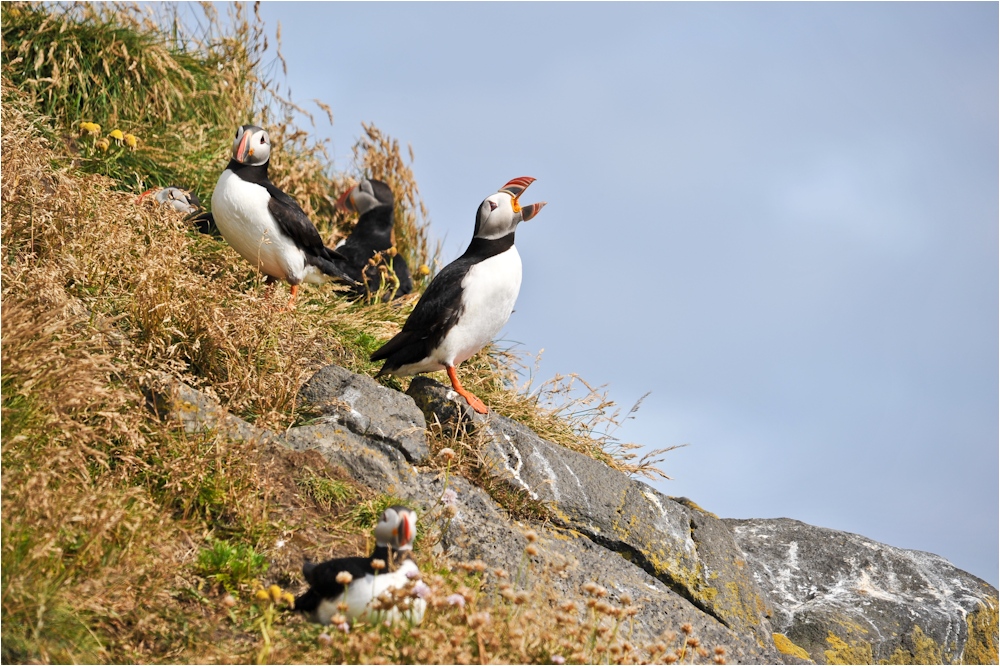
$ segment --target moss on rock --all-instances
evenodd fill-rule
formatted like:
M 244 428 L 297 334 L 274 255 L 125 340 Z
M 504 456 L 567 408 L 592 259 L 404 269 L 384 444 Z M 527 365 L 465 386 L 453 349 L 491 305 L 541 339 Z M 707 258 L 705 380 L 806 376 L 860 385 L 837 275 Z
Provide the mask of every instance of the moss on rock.
M 784 634 L 774 633 L 772 635 L 774 643 L 780 653 L 794 656 L 804 660 L 811 660 L 811 657 L 807 651 L 793 642 Z
M 967 615 L 968 637 L 962 656 L 962 662 L 966 664 L 998 664 L 998 634 L 1000 630 L 998 626 L 998 605 L 990 604 L 981 604 L 980 609 Z

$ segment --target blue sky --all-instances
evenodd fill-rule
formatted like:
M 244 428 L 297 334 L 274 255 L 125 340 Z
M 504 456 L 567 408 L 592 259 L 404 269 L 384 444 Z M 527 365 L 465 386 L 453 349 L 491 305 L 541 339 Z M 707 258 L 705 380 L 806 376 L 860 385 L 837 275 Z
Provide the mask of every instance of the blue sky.
M 416 151 L 413 168 L 446 262 L 465 250 L 479 202 L 514 176 L 537 177 L 524 201 L 548 200 L 549 207 L 517 232 L 525 275 L 517 308 L 502 336 L 534 353 L 544 348 L 540 379 L 576 371 L 626 408 L 647 391 L 652 393 L 619 436 L 651 447 L 690 444 L 669 454 L 664 466 L 674 480 L 654 484 L 668 495 L 686 496 L 724 517 L 788 517 L 864 535 L 891 545 L 934 552 L 992 583 L 998 584 L 998 365 L 998 5 L 994 3 L 694 3 L 472 3 L 263 3 L 261 11 L 272 34 L 280 20 L 291 95 L 301 103 L 316 97 L 331 105 L 336 123 L 316 122 L 339 168 L 346 168 L 362 121 L 372 122 Z

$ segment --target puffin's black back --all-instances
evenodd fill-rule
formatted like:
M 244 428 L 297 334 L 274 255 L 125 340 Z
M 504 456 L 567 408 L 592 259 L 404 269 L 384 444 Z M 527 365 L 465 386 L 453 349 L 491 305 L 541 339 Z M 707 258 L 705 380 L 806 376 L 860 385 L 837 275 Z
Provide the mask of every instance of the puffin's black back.
M 371 293 L 377 291 L 381 285 L 381 274 L 377 266 L 371 266 L 367 263 L 376 252 L 383 252 L 392 247 L 392 233 L 394 222 L 394 197 L 389 186 L 379 180 L 370 180 L 374 195 L 380 204 L 361 215 L 357 224 L 344 244 L 337 248 L 337 252 L 347 258 L 346 270 L 351 277 L 359 283 L 351 289 L 359 296 L 366 295 L 365 280 Z M 386 258 L 399 281 L 399 285 L 393 297 L 398 297 L 412 292 L 412 280 L 408 266 L 402 255 L 397 254 L 390 259 Z
M 371 555 L 339 558 L 332 559 L 315 565 L 307 561 L 303 566 L 303 576 L 310 587 L 306 592 L 295 599 L 295 610 L 306 612 L 314 611 L 324 599 L 336 598 L 344 591 L 345 586 L 335 580 L 339 574 L 346 571 L 356 580 L 375 573 L 371 563 L 375 559 L 381 559 L 387 563 L 389 562 L 389 548 L 385 546 L 376 546 Z
M 514 232 L 494 241 L 475 237 L 463 255 L 448 265 L 436 275 L 422 296 L 400 332 L 371 355 L 370 361 L 387 360 L 376 376 L 381 376 L 401 367 L 425 359 L 441 342 L 463 313 L 462 298 L 462 282 L 470 269 L 479 262 L 505 251 L 514 245 Z

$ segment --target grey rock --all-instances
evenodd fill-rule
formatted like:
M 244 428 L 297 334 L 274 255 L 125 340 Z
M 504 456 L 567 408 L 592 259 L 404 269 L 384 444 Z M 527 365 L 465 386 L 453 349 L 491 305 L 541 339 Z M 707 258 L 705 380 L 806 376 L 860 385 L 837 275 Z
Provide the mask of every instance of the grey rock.
M 382 440 L 359 436 L 344 427 L 334 424 L 322 424 L 292 428 L 285 433 L 284 441 L 287 446 L 298 451 L 314 449 L 331 463 L 343 467 L 357 481 L 381 493 L 398 495 L 403 487 L 414 480 L 414 471 L 399 450 Z
M 355 374 L 339 366 L 329 365 L 317 372 L 299 391 L 299 397 L 303 404 L 323 415 L 319 423 L 341 424 L 357 435 L 385 442 L 401 451 L 408 461 L 415 464 L 423 462 L 430 453 L 426 439 L 426 426 L 423 413 L 408 396 L 382 386 L 368 376 Z
M 146 396 L 152 409 L 163 418 L 174 420 L 189 434 L 205 431 L 218 431 L 235 440 L 257 440 L 262 442 L 276 439 L 276 435 L 269 430 L 257 428 L 243 420 L 228 413 L 217 401 L 171 376 L 164 373 L 157 373 L 147 383 L 145 388 Z
M 857 661 L 866 658 L 872 663 L 893 659 L 893 663 L 983 663 L 970 659 L 969 615 L 990 611 L 995 617 L 998 606 L 997 590 L 985 582 L 957 568 L 937 555 L 885 545 L 858 535 L 804 524 L 793 519 L 774 519 L 726 520 L 746 556 L 755 579 L 770 595 L 776 609 L 771 621 L 776 631 L 783 634 L 810 654 L 817 663 Z M 982 637 L 972 636 L 970 653 L 990 650 L 982 644 Z M 992 643 L 992 661 L 996 661 L 996 638 Z
M 738 634 L 753 636 L 760 645 L 774 651 L 772 633 L 768 621 L 769 603 L 743 565 L 742 554 L 725 524 L 712 514 L 678 502 L 596 460 L 544 440 L 523 425 L 494 413 L 478 415 L 454 391 L 428 378 L 416 378 L 408 390 L 429 421 L 435 418 L 452 427 L 475 430 L 484 437 L 484 453 L 493 475 L 548 506 L 557 525 L 577 531 L 605 548 L 619 553 Z

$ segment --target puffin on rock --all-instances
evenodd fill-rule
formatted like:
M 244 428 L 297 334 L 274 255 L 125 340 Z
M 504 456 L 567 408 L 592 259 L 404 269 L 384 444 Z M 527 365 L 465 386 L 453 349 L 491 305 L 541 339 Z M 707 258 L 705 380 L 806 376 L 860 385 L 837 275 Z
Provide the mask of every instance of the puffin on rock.
M 267 276 L 267 284 L 279 279 L 291 284 L 291 296 L 286 307 L 292 308 L 302 281 L 318 284 L 334 279 L 354 283 L 339 265 L 346 260 L 335 251 L 325 246 L 317 229 L 294 199 L 274 185 L 268 178 L 270 143 L 268 133 L 260 127 L 246 124 L 237 130 L 230 161 L 218 181 L 212 197 L 212 211 L 215 223 L 223 237 L 241 256 Z
M 515 230 L 520 222 L 532 219 L 544 206 L 545 202 L 521 206 L 519 197 L 535 178 L 521 177 L 512 180 L 482 202 L 477 213 L 473 239 L 465 253 L 435 276 L 398 334 L 370 356 L 372 361 L 385 359 L 385 363 L 376 376 L 389 375 L 403 376 L 446 369 L 453 388 L 478 413 L 484 414 L 489 411 L 482 401 L 464 389 L 458 379 L 455 367 L 472 356 L 492 340 L 508 320 L 519 292 L 522 277 L 521 260 L 514 244 Z
M 375 253 L 383 253 L 393 247 L 392 237 L 394 222 L 394 196 L 388 185 L 378 180 L 363 179 L 359 184 L 344 192 L 337 202 L 337 207 L 360 214 L 360 219 L 347 239 L 335 247 L 335 251 L 347 258 L 347 264 L 342 267 L 357 284 L 352 287 L 352 292 L 360 296 L 378 292 L 384 282 L 379 267 L 368 263 Z M 387 262 L 399 281 L 398 287 L 384 296 L 386 301 L 412 292 L 412 282 L 408 266 L 402 255 L 395 253 Z
M 410 557 L 416 533 L 416 513 L 408 507 L 396 505 L 385 510 L 374 530 L 377 545 L 370 556 L 336 558 L 319 564 L 307 562 L 303 566 L 303 575 L 310 588 L 295 600 L 294 610 L 305 613 L 310 620 L 325 625 L 330 625 L 332 616 L 341 611 L 349 623 L 373 611 L 371 603 L 387 590 L 404 587 L 418 569 Z M 423 614 L 423 600 L 413 601 L 411 616 L 414 620 Z M 372 563 L 376 559 L 385 563 L 385 569 L 376 570 Z M 341 582 L 348 578 L 341 575 L 345 572 L 349 575 L 349 582 Z M 337 606 L 343 603 L 347 609 L 342 611 Z M 398 560 L 394 564 L 393 555 Z

